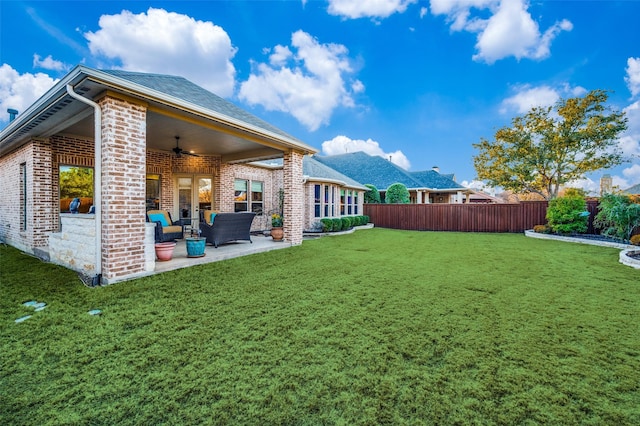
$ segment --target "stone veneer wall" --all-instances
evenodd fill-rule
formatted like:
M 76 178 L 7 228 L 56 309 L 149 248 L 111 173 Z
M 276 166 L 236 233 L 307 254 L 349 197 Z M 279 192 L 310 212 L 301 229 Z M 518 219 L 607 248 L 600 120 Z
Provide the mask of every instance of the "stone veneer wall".
M 60 214 L 61 225 L 61 231 L 49 234 L 49 257 L 51 262 L 85 274 L 90 276 L 96 274 L 95 259 L 95 215 L 81 214 L 64 214 Z M 144 248 L 145 263 L 144 272 L 152 272 L 155 267 L 155 252 L 154 243 L 155 235 L 154 224 L 147 223 L 145 227 Z

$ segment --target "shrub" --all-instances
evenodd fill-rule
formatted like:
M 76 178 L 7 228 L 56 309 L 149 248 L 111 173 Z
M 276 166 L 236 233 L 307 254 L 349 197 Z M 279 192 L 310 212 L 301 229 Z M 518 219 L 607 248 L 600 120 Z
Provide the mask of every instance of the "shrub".
M 409 196 L 409 192 L 405 185 L 401 183 L 395 183 L 387 188 L 385 196 L 385 202 L 391 204 L 408 204 L 410 201 Z
M 550 200 L 546 215 L 550 229 L 555 233 L 565 234 L 568 233 L 585 233 L 588 228 L 588 214 L 585 214 L 586 210 L 586 202 L 582 196 L 573 194 L 568 196 L 560 197 Z
M 548 233 L 549 231 L 549 229 L 547 225 L 535 225 L 533 228 L 534 232 L 539 233 Z
M 362 224 L 368 224 L 370 221 L 370 217 L 367 215 L 363 215 L 364 223 Z
M 332 219 L 331 219 L 333 224 L 332 231 L 334 231 L 334 232 L 342 230 L 342 222 L 340 218 L 334 218 Z
M 324 218 L 320 220 L 322 227 L 322 232 L 331 232 L 333 229 L 333 223 L 332 219 L 326 218 Z
M 348 217 L 342 217 L 341 220 L 341 226 L 342 230 L 346 230 L 351 228 L 352 226 L 352 218 Z
M 364 203 L 381 203 L 381 201 L 380 194 L 378 190 L 374 185 L 370 184 L 365 184 L 364 186 L 370 189 L 364 193 Z
M 635 228 L 640 226 L 640 205 L 633 202 L 632 198 L 624 194 L 607 194 L 601 198 L 599 206 L 599 211 L 595 218 L 594 224 L 601 229 L 602 234 L 624 240 L 630 238 Z
M 635 235 L 630 238 L 630 242 L 631 244 L 640 246 L 640 234 L 636 235 Z

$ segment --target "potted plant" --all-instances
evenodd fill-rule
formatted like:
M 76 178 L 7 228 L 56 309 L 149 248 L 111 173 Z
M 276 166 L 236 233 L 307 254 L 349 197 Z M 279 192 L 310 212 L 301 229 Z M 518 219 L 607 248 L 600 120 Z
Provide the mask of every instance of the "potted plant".
M 172 242 L 163 242 L 155 244 L 155 248 L 157 259 L 160 261 L 167 261 L 172 259 L 173 253 L 176 246 L 176 242 L 174 241 Z
M 274 241 L 283 241 L 283 217 L 279 213 L 275 213 L 271 215 L 272 228 L 271 231 L 271 235 Z
M 201 231 L 199 228 L 197 231 L 197 237 L 195 231 L 191 234 L 194 234 L 190 237 L 185 238 L 187 251 L 187 257 L 204 257 L 205 253 L 206 238 L 200 237 Z

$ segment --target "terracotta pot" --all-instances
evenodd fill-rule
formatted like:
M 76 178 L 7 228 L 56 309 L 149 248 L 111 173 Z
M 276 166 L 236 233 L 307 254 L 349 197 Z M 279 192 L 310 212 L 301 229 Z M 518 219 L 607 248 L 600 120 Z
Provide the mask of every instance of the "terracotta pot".
M 156 256 L 159 261 L 167 261 L 172 259 L 173 251 L 176 246 L 176 242 L 165 242 L 161 243 L 156 243 L 155 246 Z
M 271 230 L 271 235 L 273 240 L 276 241 L 282 241 L 284 232 L 282 227 L 273 227 Z

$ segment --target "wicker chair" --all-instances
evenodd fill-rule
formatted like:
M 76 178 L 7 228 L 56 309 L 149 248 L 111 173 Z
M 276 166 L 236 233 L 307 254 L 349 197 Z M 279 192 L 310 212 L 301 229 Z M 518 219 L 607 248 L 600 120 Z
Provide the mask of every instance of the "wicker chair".
M 212 222 L 210 218 L 213 213 L 209 210 L 201 210 L 200 215 L 199 226 L 202 237 L 206 238 L 206 243 L 211 244 L 216 248 L 221 244 L 228 242 L 244 240 L 252 243 L 250 232 L 252 222 L 255 216 L 255 212 L 223 213 L 216 213 Z
M 174 241 L 176 239 L 182 239 L 184 236 L 183 220 L 173 221 L 169 212 L 164 210 L 148 210 L 146 216 L 148 222 L 153 222 L 156 224 L 155 231 L 155 243 Z

